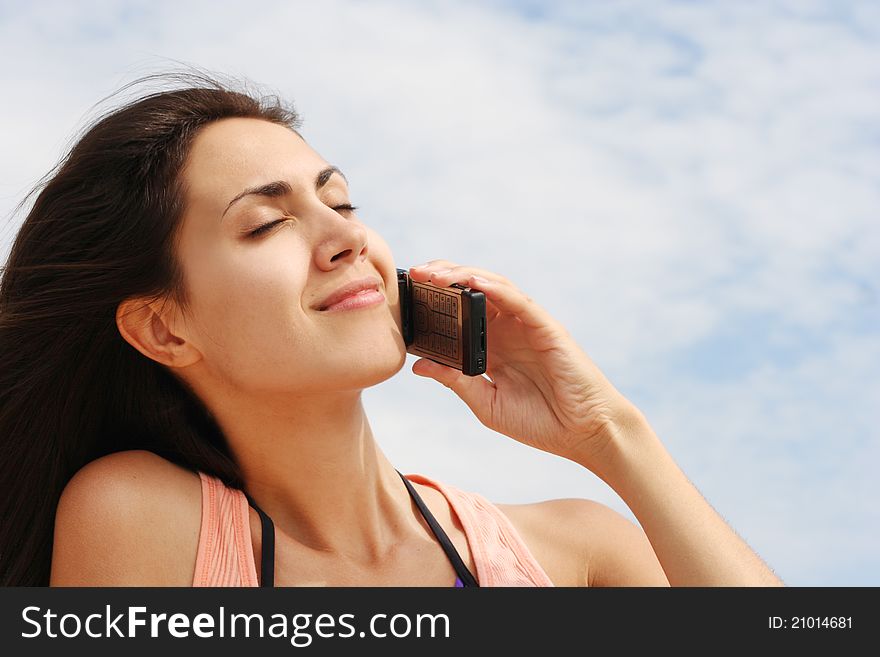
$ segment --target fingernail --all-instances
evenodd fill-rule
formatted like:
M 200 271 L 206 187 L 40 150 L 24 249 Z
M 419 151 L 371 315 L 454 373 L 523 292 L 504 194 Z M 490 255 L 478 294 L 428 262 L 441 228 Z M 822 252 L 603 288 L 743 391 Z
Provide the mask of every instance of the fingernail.
M 432 272 L 430 276 L 440 275 L 448 273 L 452 271 L 452 269 L 447 268 L 445 269 L 437 270 Z
M 487 279 L 483 277 L 477 275 L 473 275 L 472 277 L 471 275 L 471 281 L 472 280 L 479 283 L 487 283 L 491 282 Z

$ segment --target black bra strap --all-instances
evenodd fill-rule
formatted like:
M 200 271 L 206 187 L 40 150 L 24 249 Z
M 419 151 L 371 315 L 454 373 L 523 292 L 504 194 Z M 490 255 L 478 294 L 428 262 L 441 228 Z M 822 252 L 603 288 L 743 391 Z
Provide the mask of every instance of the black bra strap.
M 466 566 L 446 533 L 431 513 L 410 482 L 398 471 L 410 494 L 434 534 L 438 540 L 464 586 L 478 586 L 477 581 Z
M 261 576 L 260 587 L 274 587 L 274 547 L 275 537 L 274 524 L 271 519 L 255 502 L 247 492 L 245 492 L 248 502 L 257 512 L 261 519 L 262 532 L 261 551 Z

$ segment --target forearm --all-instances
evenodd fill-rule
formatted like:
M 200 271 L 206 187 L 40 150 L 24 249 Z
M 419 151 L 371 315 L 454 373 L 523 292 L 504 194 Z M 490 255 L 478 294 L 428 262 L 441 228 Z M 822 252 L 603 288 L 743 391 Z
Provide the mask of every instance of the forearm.
M 680 469 L 641 413 L 634 408 L 625 426 L 619 426 L 599 459 L 594 458 L 589 467 L 615 491 L 633 512 L 646 534 L 672 586 L 781 586 L 785 585 L 708 503 Z

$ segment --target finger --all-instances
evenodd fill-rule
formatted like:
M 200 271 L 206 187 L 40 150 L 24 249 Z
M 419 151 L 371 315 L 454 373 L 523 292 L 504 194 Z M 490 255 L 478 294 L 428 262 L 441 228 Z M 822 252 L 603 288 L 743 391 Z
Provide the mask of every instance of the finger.
M 448 287 L 454 283 L 466 285 L 471 276 L 476 275 L 491 281 L 497 281 L 513 284 L 503 276 L 487 269 L 460 265 L 446 261 L 440 261 L 434 265 L 429 265 L 423 269 L 415 271 L 409 276 L 418 283 L 432 283 L 438 287 Z
M 533 328 L 544 327 L 555 322 L 547 312 L 506 278 L 488 270 L 467 266 L 459 266 L 445 260 L 433 260 L 417 270 L 421 282 L 429 282 L 440 287 L 447 287 L 455 283 L 466 285 L 484 293 L 487 299 L 501 312 L 515 315 L 526 325 Z
M 495 392 L 495 386 L 491 381 L 482 376 L 468 376 L 457 370 L 422 357 L 414 363 L 412 369 L 413 373 L 423 377 L 432 378 L 450 389 L 465 402 L 478 419 L 486 425 L 489 418 L 492 400 Z
M 501 312 L 515 316 L 527 326 L 533 328 L 541 328 L 556 324 L 555 320 L 539 305 L 529 296 L 507 281 L 493 280 L 477 275 L 471 275 L 466 284 L 473 289 L 483 292 L 486 298 L 490 302 Z
M 445 259 L 434 259 L 418 265 L 411 266 L 409 269 L 415 271 L 423 271 L 456 267 L 459 264 Z
M 430 280 L 432 274 L 436 272 L 442 272 L 449 271 L 457 267 L 457 263 L 446 260 L 437 259 L 429 261 L 423 264 L 410 267 L 409 272 L 411 277 L 418 282 L 426 282 Z
M 494 272 L 476 267 L 459 265 L 449 260 L 438 259 L 416 266 L 410 267 L 410 276 L 419 282 L 436 281 L 439 286 L 447 286 L 452 283 L 466 281 L 470 275 L 476 274 L 491 280 L 497 280 L 510 283 L 507 279 Z
M 466 285 L 472 276 L 476 275 L 491 281 L 496 281 L 512 285 L 509 280 L 498 274 L 487 270 L 471 266 L 457 265 L 459 266 L 445 267 L 441 266 L 427 269 L 428 279 L 434 284 L 441 287 L 447 287 L 455 283 Z

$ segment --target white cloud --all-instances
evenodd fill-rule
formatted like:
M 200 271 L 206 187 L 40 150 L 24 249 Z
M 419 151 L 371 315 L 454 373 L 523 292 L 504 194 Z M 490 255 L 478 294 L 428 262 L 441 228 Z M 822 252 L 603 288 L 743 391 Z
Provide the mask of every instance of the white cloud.
M 875 4 L 797 3 L 575 3 L 544 5 L 541 19 L 530 20 L 499 4 L 370 2 L 285 3 L 130 3 L 20 5 L 0 16 L 0 58 L 17 63 L 0 71 L 0 81 L 14 100 L 0 107 L 5 133 L 0 165 L 0 211 L 13 206 L 28 185 L 50 168 L 91 104 L 133 77 L 163 65 L 157 57 L 174 58 L 266 83 L 293 99 L 305 117 L 304 132 L 317 150 L 346 170 L 363 213 L 389 240 L 401 264 L 439 256 L 482 265 L 510 276 L 561 319 L 617 385 L 639 402 L 691 479 L 790 583 L 880 582 L 880 531 L 871 502 L 880 492 L 865 468 L 877 454 L 878 363 L 878 177 L 880 16 Z M 611 490 L 573 464 L 537 453 L 486 431 L 444 390 L 405 374 L 366 394 L 377 433 L 394 461 L 507 502 L 583 495 L 625 509 Z M 757 339 L 768 361 L 734 377 L 678 367 L 682 354 L 694 353 L 734 326 L 733 350 Z M 774 355 L 795 332 L 820 351 L 791 352 L 784 363 Z M 864 566 L 858 576 L 827 560 L 829 552 L 849 554 Z M 746 335 L 750 320 L 762 316 L 767 335 Z

